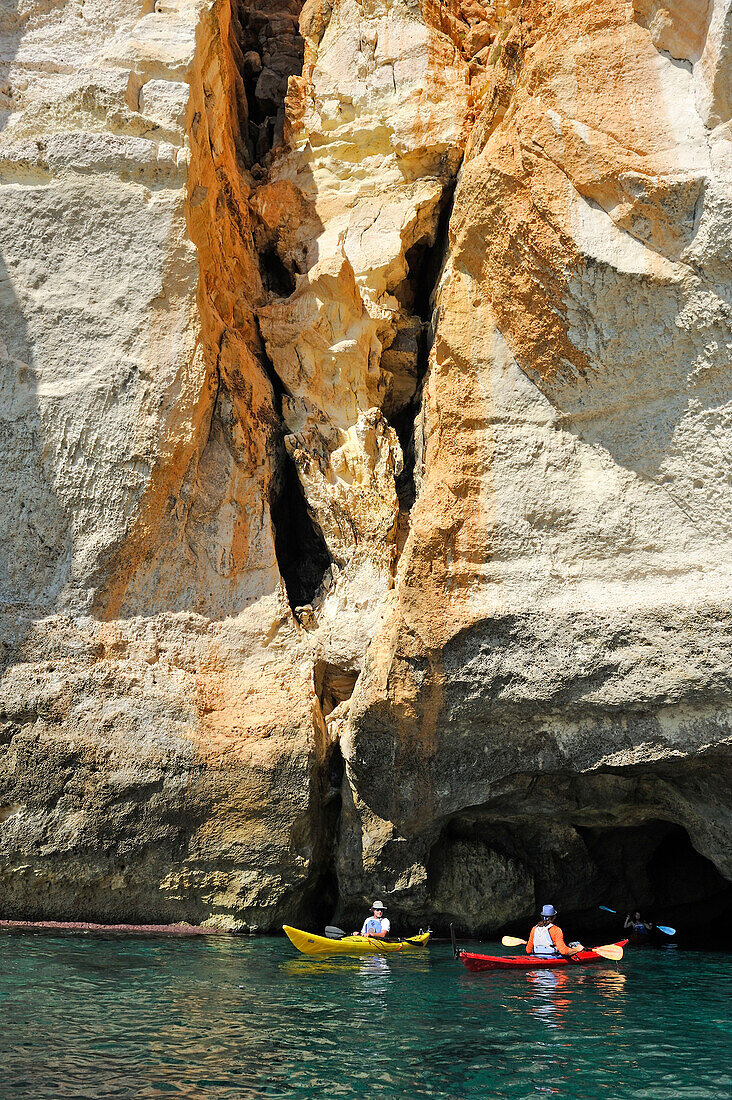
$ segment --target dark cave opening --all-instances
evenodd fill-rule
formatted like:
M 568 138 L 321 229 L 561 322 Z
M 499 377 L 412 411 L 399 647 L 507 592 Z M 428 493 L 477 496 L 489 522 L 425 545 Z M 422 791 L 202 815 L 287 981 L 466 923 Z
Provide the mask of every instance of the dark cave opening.
M 270 502 L 276 554 L 278 565 L 292 610 L 310 603 L 315 596 L 332 561 L 325 539 L 309 511 L 304 491 L 300 482 L 294 462 L 283 445 L 280 452 L 279 485 Z
M 259 251 L 258 256 L 260 273 L 265 291 L 271 296 L 284 298 L 288 297 L 294 292 L 296 285 L 295 277 L 282 260 L 276 251 L 276 247 L 273 243 L 270 247 Z
M 712 862 L 694 848 L 688 833 L 682 826 L 665 821 L 653 820 L 639 826 L 602 828 L 577 828 L 589 853 L 603 875 L 611 885 L 612 896 L 603 902 L 620 913 L 622 918 L 638 909 L 651 922 L 675 926 L 682 940 L 697 939 L 712 943 L 717 936 L 719 924 L 732 918 L 732 884 L 725 879 Z M 600 914 L 605 922 L 614 920 L 610 914 Z
M 304 42 L 299 31 L 300 0 L 261 0 L 255 3 L 240 0 L 235 9 L 236 35 L 240 52 L 239 65 L 247 103 L 247 124 L 243 135 L 251 167 L 264 165 L 270 153 L 281 142 L 285 118 L 284 105 L 289 77 L 301 74 L 304 56 Z
M 360 672 L 355 669 L 343 668 L 325 661 L 320 661 L 315 664 L 314 673 L 315 689 L 319 699 L 324 717 L 328 716 L 340 703 L 350 699 Z
M 609 942 L 626 937 L 623 927 L 626 914 L 639 910 L 644 919 L 678 929 L 673 939 L 655 931 L 653 944 L 673 943 L 719 947 L 719 931 L 732 917 L 732 886 L 709 860 L 694 848 L 688 833 L 681 825 L 655 818 L 638 825 L 591 827 L 574 825 L 558 818 L 488 821 L 478 811 L 448 821 L 433 845 L 427 867 L 428 893 L 434 907 L 430 918 L 436 928 L 444 930 L 452 918 L 461 931 L 478 935 L 525 934 L 541 905 L 552 902 L 561 914 L 559 922 L 566 933 L 585 942 Z M 604 911 L 601 905 L 616 910 L 615 914 Z
M 421 408 L 424 379 L 427 373 L 434 334 L 432 324 L 435 292 L 448 246 L 448 230 L 456 185 L 454 181 L 444 189 L 441 199 L 436 233 L 432 244 L 425 238 L 416 242 L 405 254 L 408 270 L 407 276 L 396 292 L 397 300 L 420 322 L 416 340 L 415 389 L 409 401 L 389 414 L 388 419 L 399 440 L 403 456 L 403 469 L 395 481 L 401 512 L 410 512 L 416 498 L 417 424 Z
M 324 928 L 331 920 L 338 907 L 339 897 L 339 888 L 336 870 L 336 856 L 339 839 L 342 804 L 342 788 L 345 771 L 345 764 L 339 742 L 330 747 L 318 772 L 316 791 L 317 806 L 314 819 L 318 822 L 318 832 L 312 860 L 313 868 L 303 891 L 299 907 L 300 918 L 306 927 L 322 934 Z

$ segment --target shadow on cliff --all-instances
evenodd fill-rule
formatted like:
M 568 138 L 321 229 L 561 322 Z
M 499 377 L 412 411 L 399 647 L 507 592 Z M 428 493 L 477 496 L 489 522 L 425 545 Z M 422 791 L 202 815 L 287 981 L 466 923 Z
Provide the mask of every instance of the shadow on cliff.
M 22 658 L 22 645 L 34 619 L 51 610 L 66 576 L 71 555 L 71 526 L 69 517 L 54 488 L 46 460 L 42 415 L 39 403 L 39 376 L 35 359 L 34 336 L 29 299 L 19 287 L 32 285 L 34 294 L 41 288 L 46 274 L 40 232 L 35 241 L 29 241 L 23 227 L 33 227 L 34 188 L 2 185 L 15 182 L 0 168 L 0 446 L 4 457 L 0 474 L 0 614 L 7 623 L 1 637 L 0 670 Z M 0 17 L 3 52 L 1 66 L 4 87 L 0 94 L 0 132 L 7 126 L 13 110 L 13 87 L 8 73 L 23 38 L 24 20 L 18 3 L 4 4 Z
M 634 313 L 628 317 L 616 360 L 611 346 L 593 360 L 593 368 L 582 377 L 546 381 L 536 378 L 529 366 L 527 373 L 558 413 L 560 427 L 597 453 L 604 453 L 617 465 L 666 498 L 696 530 L 717 540 L 721 528 L 732 531 L 732 504 L 728 476 L 732 461 L 732 450 L 725 440 L 723 409 L 732 391 L 723 335 L 726 325 L 720 318 L 732 316 L 732 283 L 712 267 L 704 281 L 717 300 L 717 328 L 701 316 L 692 325 L 683 319 L 692 304 L 681 284 L 630 287 Z M 603 293 L 594 304 L 598 314 L 616 309 L 612 293 L 607 303 Z M 635 341 L 649 345 L 629 358 Z M 597 277 L 606 282 L 613 274 L 607 269 Z M 573 302 L 573 309 L 580 310 L 583 303 Z

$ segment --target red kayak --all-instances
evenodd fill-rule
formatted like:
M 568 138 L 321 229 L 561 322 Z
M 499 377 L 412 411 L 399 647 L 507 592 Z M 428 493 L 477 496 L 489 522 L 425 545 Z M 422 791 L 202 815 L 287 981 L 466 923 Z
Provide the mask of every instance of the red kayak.
M 526 955 L 518 956 L 492 956 L 459 950 L 458 957 L 471 972 L 479 972 L 491 970 L 538 969 L 568 967 L 576 964 L 563 957 L 557 958 Z M 574 957 L 581 964 L 609 961 L 591 950 L 585 950 L 577 953 Z M 623 947 L 627 944 L 627 940 L 617 942 L 616 946 Z

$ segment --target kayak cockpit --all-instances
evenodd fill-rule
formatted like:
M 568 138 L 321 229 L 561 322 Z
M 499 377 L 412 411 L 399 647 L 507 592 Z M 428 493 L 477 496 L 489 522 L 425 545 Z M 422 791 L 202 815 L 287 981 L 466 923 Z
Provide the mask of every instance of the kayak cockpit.
M 336 939 L 303 931 L 284 924 L 283 930 L 295 947 L 304 954 L 311 955 L 341 954 L 362 956 L 366 955 L 389 954 L 426 946 L 430 938 L 431 932 L 423 932 L 404 940 L 394 941 L 365 936 L 346 936 Z

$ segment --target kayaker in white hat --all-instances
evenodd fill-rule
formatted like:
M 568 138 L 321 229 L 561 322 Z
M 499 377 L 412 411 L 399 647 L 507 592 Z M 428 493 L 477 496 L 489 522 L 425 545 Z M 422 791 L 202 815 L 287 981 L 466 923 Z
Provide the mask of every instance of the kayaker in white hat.
M 372 915 L 365 920 L 359 935 L 380 938 L 385 938 L 390 932 L 390 923 L 389 919 L 383 916 L 386 906 L 379 900 L 375 900 L 371 908 Z
M 543 906 L 539 922 L 532 929 L 526 947 L 526 954 L 545 957 L 553 957 L 566 956 L 573 962 L 575 953 L 584 949 L 581 944 L 573 944 L 570 948 L 565 943 L 562 931 L 554 922 L 557 912 L 553 905 L 549 904 Z

